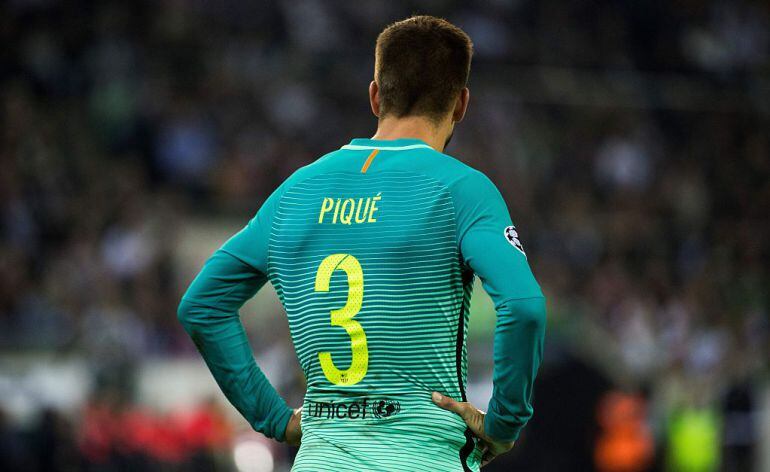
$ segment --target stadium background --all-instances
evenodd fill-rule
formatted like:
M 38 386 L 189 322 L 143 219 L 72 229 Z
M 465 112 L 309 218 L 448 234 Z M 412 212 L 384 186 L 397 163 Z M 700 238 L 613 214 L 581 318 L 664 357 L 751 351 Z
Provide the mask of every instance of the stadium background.
M 724 471 L 770 470 L 770 323 L 768 319 L 770 246 L 770 9 L 765 1 L 533 1 L 223 1 L 69 2 L 53 0 L 8 0 L 0 5 L 0 470 L 288 470 L 294 450 L 255 435 L 223 400 L 174 315 L 179 296 L 206 256 L 253 214 L 265 197 L 296 168 L 356 137 L 369 137 L 376 127 L 367 103 L 374 39 L 385 24 L 417 12 L 444 16 L 465 29 L 475 41 L 471 108 L 447 151 L 488 174 L 501 187 L 550 304 L 546 355 L 536 388 L 536 415 L 513 451 L 484 470 L 636 472 L 645 470 Z M 281 308 L 267 288 L 243 312 L 259 364 L 291 404 L 298 405 L 304 390 Z M 492 312 L 489 300 L 477 292 L 471 320 L 469 397 L 481 407 L 490 395 Z

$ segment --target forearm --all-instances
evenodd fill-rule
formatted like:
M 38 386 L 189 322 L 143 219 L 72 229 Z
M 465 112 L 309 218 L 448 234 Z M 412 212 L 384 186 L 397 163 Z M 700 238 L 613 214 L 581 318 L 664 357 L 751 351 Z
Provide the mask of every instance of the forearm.
M 534 380 L 542 358 L 546 316 L 545 301 L 544 297 L 536 297 L 505 301 L 498 306 L 498 319 L 495 332 L 494 353 L 493 395 L 489 403 L 485 423 L 485 433 L 496 440 L 505 441 L 517 440 L 520 431 L 532 416 L 533 408 L 531 403 Z
M 237 312 L 230 312 L 201 304 L 184 297 L 179 306 L 178 316 L 185 329 L 192 338 L 218 384 L 228 399 L 247 420 L 253 428 L 269 437 L 283 440 L 286 426 L 292 411 L 269 382 L 257 365 L 253 357 L 249 343 Z

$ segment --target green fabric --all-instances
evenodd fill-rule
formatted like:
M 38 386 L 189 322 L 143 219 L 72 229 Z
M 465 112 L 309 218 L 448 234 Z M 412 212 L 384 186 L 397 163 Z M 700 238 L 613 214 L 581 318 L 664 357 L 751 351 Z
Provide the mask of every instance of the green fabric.
M 495 439 L 510 441 L 517 439 L 521 429 L 533 414 L 531 399 L 535 375 L 541 361 L 545 328 L 545 302 L 540 289 L 530 269 L 525 255 L 511 244 L 504 236 L 504 229 L 513 225 L 504 200 L 495 186 L 487 177 L 476 171 L 470 171 L 457 180 L 453 188 L 457 215 L 459 244 L 464 261 L 482 281 L 484 288 L 494 302 L 498 317 L 495 329 L 494 353 L 493 394 L 488 406 L 484 432 Z
M 287 423 L 292 411 L 271 385 L 255 362 L 246 334 L 237 311 L 266 283 L 267 261 L 267 237 L 270 225 L 271 208 L 279 195 L 277 191 L 263 206 L 258 214 L 245 228 L 235 235 L 211 256 L 184 295 L 178 309 L 178 318 L 192 338 L 220 387 L 228 399 L 247 420 L 254 429 L 278 440 L 283 440 Z
M 498 315 L 495 332 L 494 353 L 493 395 L 489 403 L 485 420 L 485 433 L 498 440 L 513 441 L 517 439 L 522 428 L 533 414 L 532 400 L 533 384 L 542 356 L 544 333 L 545 301 L 543 297 L 504 301 L 497 305 Z
M 531 387 L 541 358 L 545 316 L 544 301 L 524 255 L 504 234 L 512 225 L 506 206 L 494 185 L 481 173 L 413 138 L 388 141 L 357 139 L 294 173 L 269 199 L 248 226 L 216 253 L 189 289 L 179 313 L 225 393 L 256 429 L 280 438 L 289 411 L 253 363 L 236 310 L 269 278 L 284 306 L 296 352 L 308 383 L 303 412 L 303 442 L 293 470 L 478 470 L 480 459 L 478 448 L 459 455 L 468 440 L 462 419 L 433 405 L 429 396 L 434 390 L 462 401 L 465 397 L 468 313 L 474 274 L 479 275 L 496 308 L 494 390 L 486 423 L 487 433 L 498 439 L 514 439 L 532 414 Z M 217 326 L 213 320 L 227 319 L 230 331 Z M 367 160 L 371 161 L 366 173 L 361 170 Z

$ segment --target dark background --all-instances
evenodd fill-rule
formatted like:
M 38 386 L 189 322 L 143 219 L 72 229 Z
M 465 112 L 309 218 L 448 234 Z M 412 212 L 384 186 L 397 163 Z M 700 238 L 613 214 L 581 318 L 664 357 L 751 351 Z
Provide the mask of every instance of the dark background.
M 418 12 L 443 16 L 465 29 L 475 42 L 470 111 L 446 151 L 488 174 L 506 198 L 535 272 L 550 302 L 546 357 L 536 387 L 535 416 L 512 453 L 484 469 L 545 471 L 770 470 L 769 308 L 770 226 L 770 8 L 765 1 L 356 1 L 103 1 L 9 0 L 0 9 L 0 470 L 286 470 L 293 450 L 245 432 L 248 426 L 222 400 L 174 315 L 180 295 L 206 255 L 252 216 L 266 196 L 297 168 L 357 137 L 371 137 L 376 125 L 366 102 L 376 35 L 386 24 Z M 292 404 L 298 405 L 304 388 L 276 298 L 267 290 L 244 316 L 260 365 Z M 473 305 L 468 395 L 482 407 L 490 394 L 492 309 L 482 293 Z

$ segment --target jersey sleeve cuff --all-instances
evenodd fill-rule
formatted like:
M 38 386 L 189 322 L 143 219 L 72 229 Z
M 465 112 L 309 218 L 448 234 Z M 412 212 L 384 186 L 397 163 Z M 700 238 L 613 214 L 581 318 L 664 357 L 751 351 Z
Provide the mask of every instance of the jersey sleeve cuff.
M 285 405 L 283 405 L 277 412 L 272 414 L 268 424 L 269 429 L 263 430 L 256 425 L 251 425 L 254 429 L 264 434 L 268 437 L 272 437 L 276 440 L 281 442 L 285 441 L 285 435 L 287 426 L 290 418 L 293 413 L 292 409 Z
M 496 415 L 493 411 L 486 412 L 484 423 L 484 433 L 493 440 L 501 442 L 511 442 L 517 440 L 524 425 L 512 425 L 508 424 L 502 419 Z

